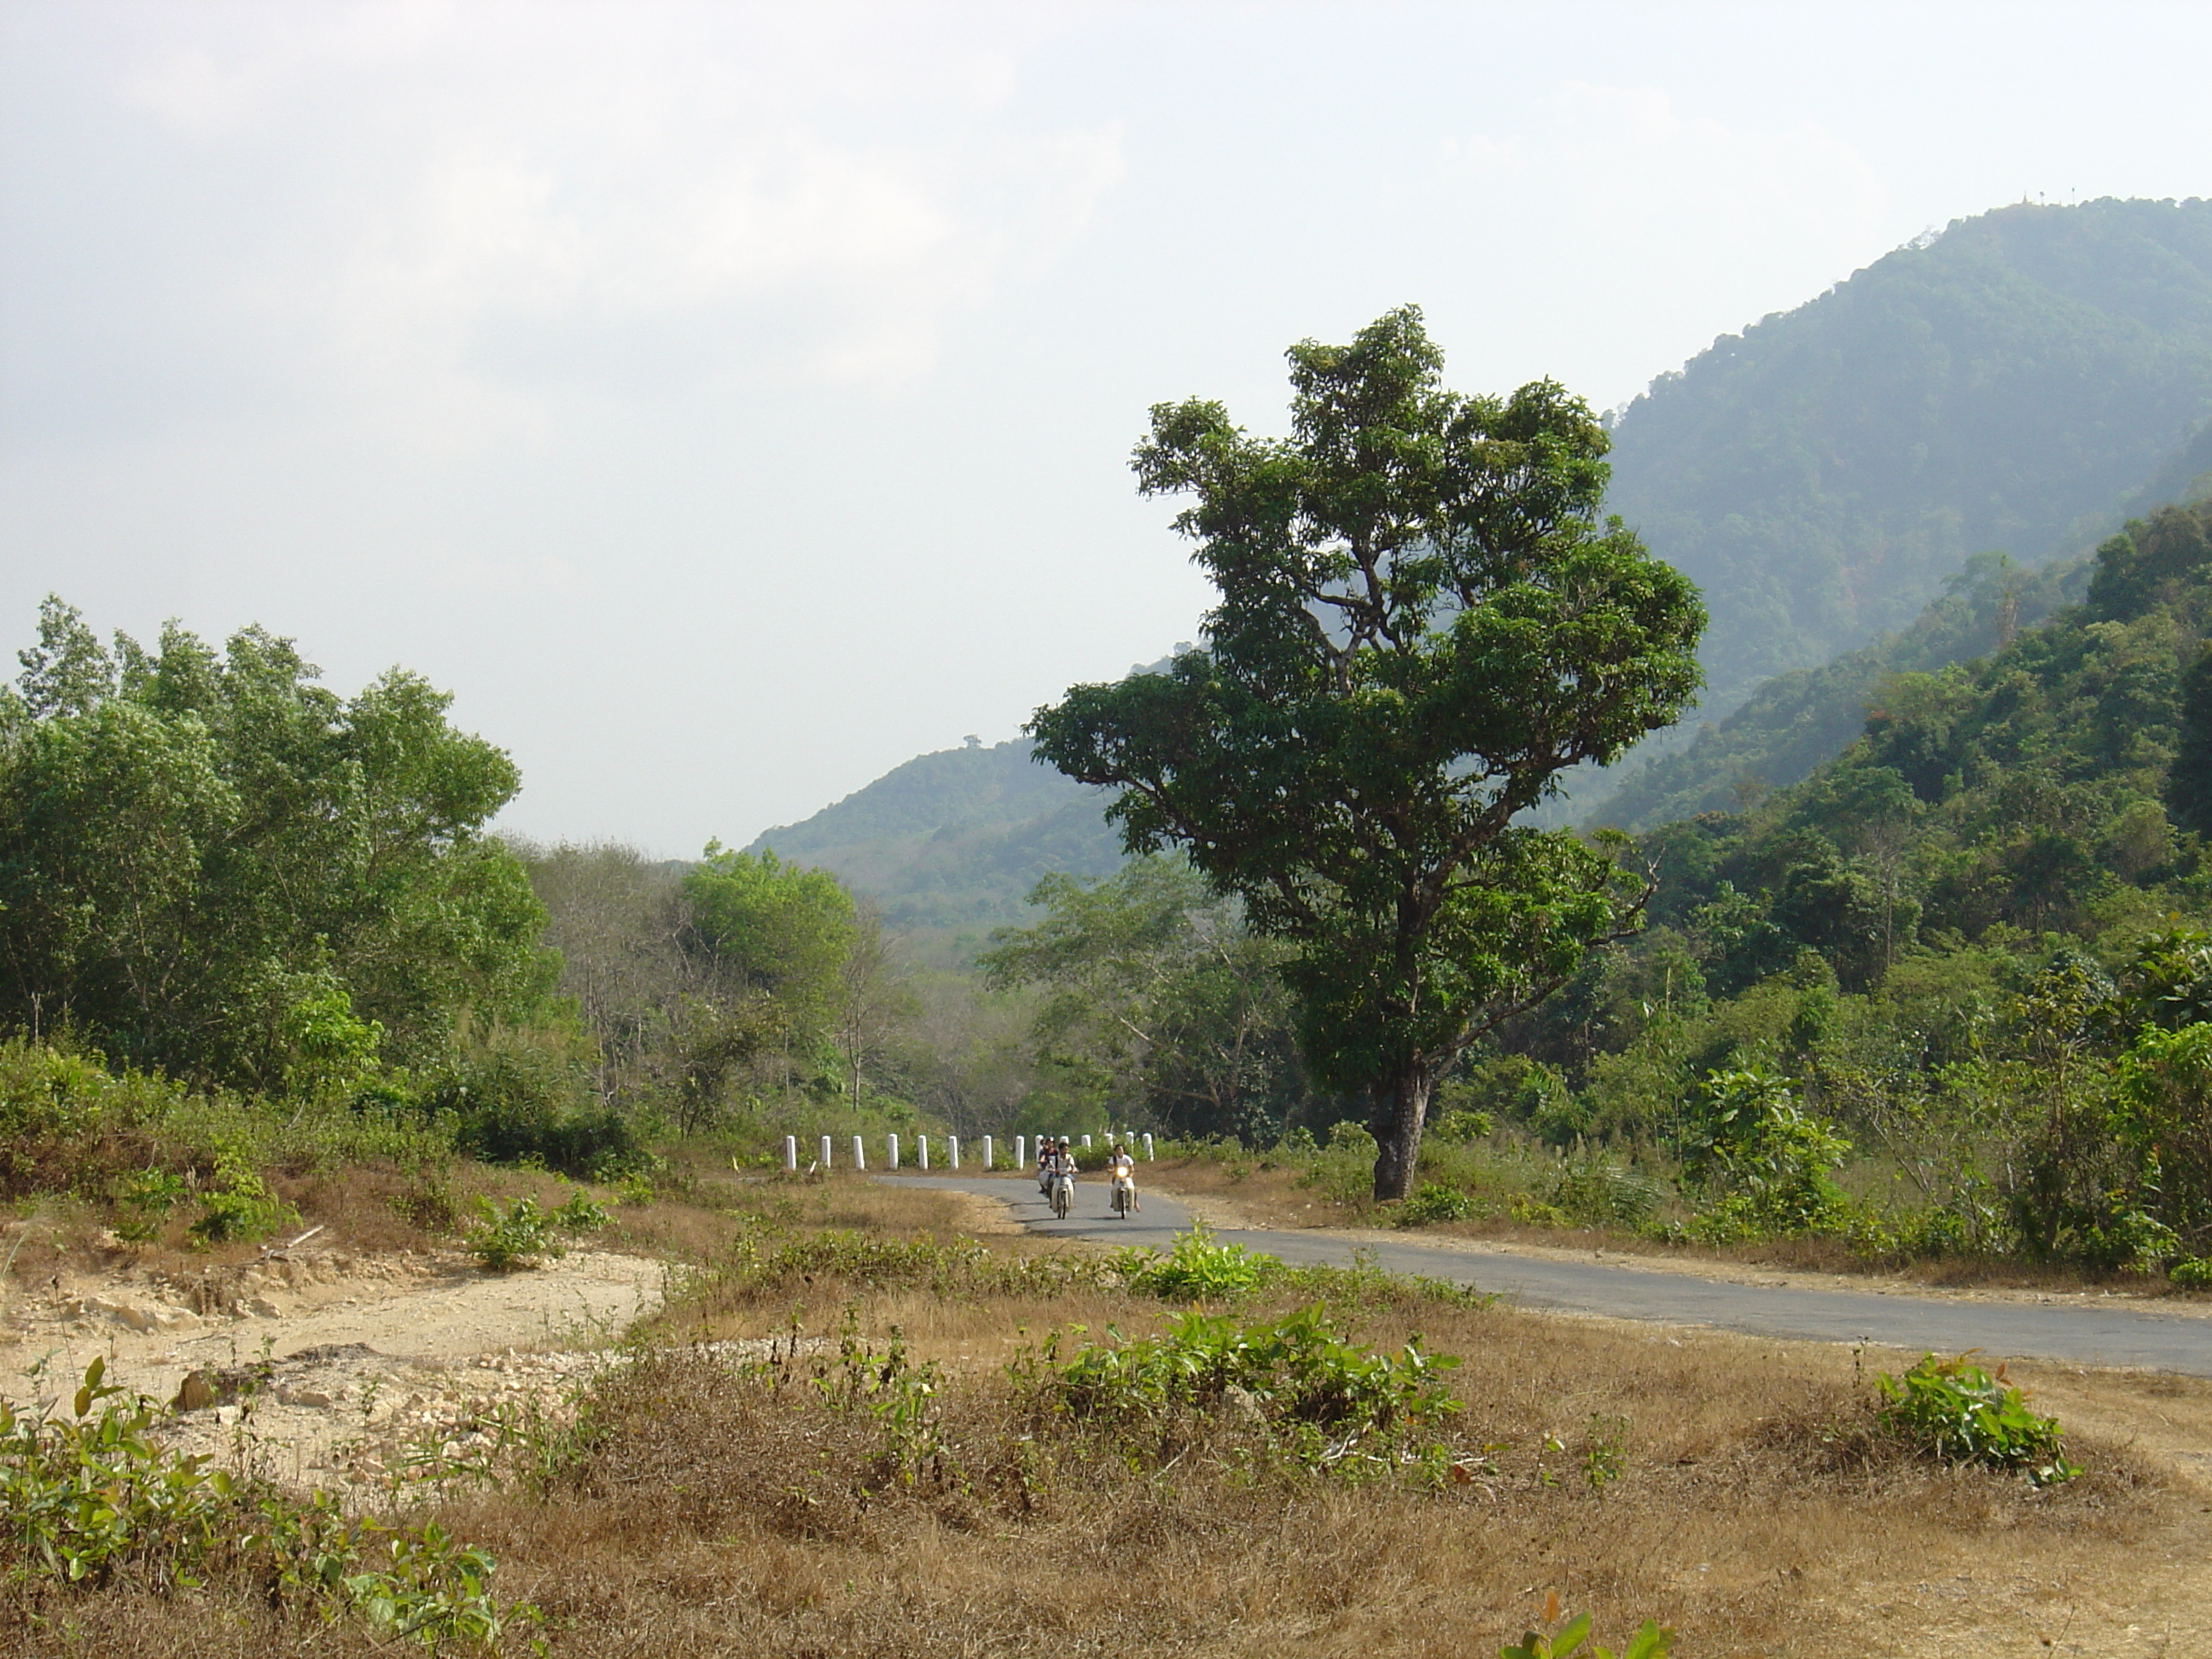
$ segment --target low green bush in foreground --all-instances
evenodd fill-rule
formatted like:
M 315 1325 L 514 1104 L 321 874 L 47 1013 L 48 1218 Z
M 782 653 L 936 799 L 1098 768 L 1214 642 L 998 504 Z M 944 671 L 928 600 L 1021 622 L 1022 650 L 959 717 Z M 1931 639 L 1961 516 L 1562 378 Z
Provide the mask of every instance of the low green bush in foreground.
M 1995 1376 L 1963 1356 L 1943 1361 L 1929 1353 L 1898 1380 L 1884 1374 L 1876 1378 L 1884 1402 L 1879 1413 L 1885 1425 L 1942 1461 L 2020 1471 L 2036 1486 L 2055 1486 L 2076 1477 L 2081 1470 L 2067 1461 L 2057 1419 L 2028 1411 L 2021 1390 L 2006 1382 L 2002 1368 Z
M 216 1581 L 247 1590 L 271 1607 L 333 1621 L 352 1616 L 394 1641 L 495 1643 L 509 1626 L 537 1618 L 526 1605 L 501 1605 L 490 1591 L 495 1561 L 429 1522 L 407 1527 L 345 1514 L 326 1492 L 295 1498 L 258 1480 L 209 1469 L 207 1459 L 162 1449 L 150 1438 L 160 1409 L 104 1382 L 104 1361 L 93 1360 L 67 1413 L 19 1413 L 0 1401 L 0 1594 L 36 1605 L 78 1588 L 96 1588 L 131 1575 L 155 1587 L 190 1589 Z

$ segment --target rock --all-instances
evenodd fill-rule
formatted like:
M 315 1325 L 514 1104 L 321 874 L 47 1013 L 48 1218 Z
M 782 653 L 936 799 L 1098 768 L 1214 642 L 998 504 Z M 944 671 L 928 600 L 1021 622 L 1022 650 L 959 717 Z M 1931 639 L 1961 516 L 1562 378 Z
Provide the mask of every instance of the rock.
M 242 1410 L 238 1405 L 225 1405 L 217 1408 L 217 1420 L 220 1425 L 226 1427 L 234 1426 L 239 1422 Z
M 247 1305 L 250 1310 L 255 1316 L 266 1318 L 274 1318 L 281 1316 L 281 1311 L 276 1304 L 265 1297 L 255 1296 Z
M 276 1396 L 280 1403 L 297 1407 L 313 1408 L 326 1408 L 333 1404 L 332 1397 L 327 1393 L 313 1389 L 279 1389 Z
M 141 1333 L 188 1328 L 199 1323 L 196 1316 L 185 1310 L 159 1304 L 139 1304 L 116 1298 L 96 1296 L 84 1299 L 82 1311 L 104 1316 Z

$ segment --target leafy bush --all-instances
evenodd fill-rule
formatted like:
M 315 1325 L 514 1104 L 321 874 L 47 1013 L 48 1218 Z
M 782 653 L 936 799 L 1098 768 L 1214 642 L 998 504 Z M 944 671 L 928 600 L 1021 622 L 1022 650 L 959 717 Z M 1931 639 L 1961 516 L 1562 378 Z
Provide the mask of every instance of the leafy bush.
M 194 1240 L 203 1244 L 227 1242 L 252 1242 L 299 1224 L 299 1215 L 291 1206 L 270 1194 L 258 1173 L 240 1152 L 227 1150 L 217 1160 L 217 1187 L 201 1196 L 202 1213 L 186 1230 Z
M 518 1198 L 504 1209 L 481 1195 L 475 1201 L 481 1218 L 466 1234 L 466 1247 L 487 1269 L 500 1273 L 535 1266 L 544 1257 L 560 1257 L 566 1251 L 554 1236 L 557 1212 L 547 1212 L 530 1197 Z
M 550 1212 L 550 1220 L 564 1231 L 576 1234 L 599 1231 L 611 1224 L 611 1218 L 605 1206 L 594 1201 L 585 1193 L 579 1191 Z
M 1723 1200 L 1735 1199 L 1729 1226 L 1742 1224 L 1754 1233 L 1803 1234 L 1825 1231 L 1834 1223 L 1845 1203 L 1831 1175 L 1851 1150 L 1850 1143 L 1827 1122 L 1802 1110 L 1785 1081 L 1756 1071 L 1714 1072 L 1698 1088 L 1681 1142 L 1686 1182 Z
M 1445 1112 L 1437 1119 L 1431 1133 L 1446 1143 L 1463 1143 L 1487 1139 L 1494 1132 L 1495 1123 L 1489 1111 L 1455 1109 Z
M 93 1360 L 67 1416 L 23 1414 L 0 1402 L 0 1580 L 60 1589 L 98 1586 L 129 1572 L 161 1587 L 187 1586 L 221 1575 L 276 1606 L 315 1604 L 332 1616 L 349 1611 L 391 1638 L 410 1637 L 431 1647 L 446 1639 L 493 1643 L 512 1622 L 537 1616 L 527 1607 L 502 1607 L 489 1592 L 495 1565 L 487 1553 L 459 1543 L 434 1524 L 395 1528 L 372 1518 L 349 1516 L 327 1493 L 296 1498 L 255 1480 L 209 1469 L 206 1457 L 174 1453 L 153 1439 L 159 1413 L 151 1402 L 104 1382 L 104 1361 Z
M 1565 1215 L 1584 1224 L 1638 1227 L 1649 1220 L 1659 1206 L 1662 1196 L 1657 1184 L 1635 1170 L 1599 1152 L 1587 1152 L 1565 1161 L 1553 1183 L 1549 1201 Z
M 632 1121 L 609 1109 L 594 1105 L 581 1073 L 565 1055 L 513 1042 L 473 1054 L 458 1061 L 422 1096 L 422 1109 L 430 1117 L 451 1121 L 459 1148 L 486 1163 L 533 1165 L 579 1178 L 611 1181 L 647 1163 L 651 1155 Z
M 2057 1420 L 2029 1412 L 2020 1389 L 2007 1383 L 2001 1367 L 1995 1377 L 1962 1356 L 1943 1362 L 1929 1353 L 1899 1380 L 1882 1373 L 1876 1382 L 1885 1402 L 1879 1413 L 1886 1426 L 1942 1461 L 2021 1471 L 2034 1486 L 2057 1485 L 2079 1475 L 2080 1469 L 2066 1461 Z
M 1520 1644 L 1504 1644 L 1499 1650 L 1499 1659 L 1565 1659 L 1580 1652 L 1585 1659 L 1616 1659 L 1613 1651 L 1593 1642 L 1585 1651 L 1583 1644 L 1589 1638 L 1592 1621 L 1589 1613 L 1578 1615 L 1548 1638 L 1534 1630 L 1525 1632 Z M 1619 1654 L 1619 1659 L 1668 1659 L 1673 1651 L 1674 1631 L 1648 1619 Z M 1547 1608 L 1547 1623 L 1557 1617 L 1557 1599 L 1554 1595 Z
M 2212 1258 L 2200 1257 L 2185 1258 L 2172 1264 L 2168 1270 L 2169 1279 L 2177 1285 L 2191 1290 L 2212 1290 Z
M 1376 1154 L 1376 1144 L 1371 1133 L 1358 1121 L 1346 1119 L 1331 1127 L 1328 1138 L 1328 1147 L 1333 1151 L 1353 1152 L 1371 1160 Z
M 1254 1288 L 1273 1262 L 1271 1258 L 1255 1255 L 1240 1246 L 1218 1243 L 1203 1224 L 1196 1224 L 1189 1232 L 1177 1236 L 1166 1255 L 1150 1257 L 1127 1273 L 1125 1279 L 1130 1288 L 1166 1299 L 1218 1300 L 1233 1298 Z
M 1412 1227 L 1439 1222 L 1465 1220 L 1479 1213 L 1479 1206 L 1468 1195 L 1448 1185 L 1434 1182 L 1424 1183 L 1413 1194 L 1399 1203 L 1393 1223 L 1400 1227 Z
M 1376 1353 L 1328 1329 L 1319 1306 L 1306 1307 L 1277 1322 L 1240 1327 L 1226 1317 L 1188 1313 L 1161 1337 L 1086 1343 L 1066 1364 L 1017 1365 L 1016 1375 L 1043 1403 L 1112 1433 L 1132 1454 L 1150 1455 L 1163 1443 L 1157 1428 L 1178 1417 L 1227 1413 L 1260 1430 L 1272 1446 L 1309 1467 L 1356 1477 L 1413 1462 L 1441 1468 L 1443 1451 L 1428 1439 L 1459 1407 L 1437 1373 L 1458 1361 L 1423 1352 L 1417 1337 L 1396 1355 Z

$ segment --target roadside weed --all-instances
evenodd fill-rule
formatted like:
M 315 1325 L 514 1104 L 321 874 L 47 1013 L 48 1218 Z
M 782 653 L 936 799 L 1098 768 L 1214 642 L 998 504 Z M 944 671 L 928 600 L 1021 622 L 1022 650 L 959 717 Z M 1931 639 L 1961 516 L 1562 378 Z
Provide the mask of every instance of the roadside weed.
M 2078 1476 L 2080 1468 L 2066 1461 L 2057 1420 L 2027 1410 L 2021 1389 L 2007 1383 L 2002 1366 L 1994 1377 L 1964 1355 L 1943 1362 L 1929 1353 L 1898 1380 L 1881 1373 L 1875 1381 L 1884 1401 L 1879 1413 L 1885 1425 L 1942 1461 L 2020 1471 L 2038 1487 L 2059 1484 Z

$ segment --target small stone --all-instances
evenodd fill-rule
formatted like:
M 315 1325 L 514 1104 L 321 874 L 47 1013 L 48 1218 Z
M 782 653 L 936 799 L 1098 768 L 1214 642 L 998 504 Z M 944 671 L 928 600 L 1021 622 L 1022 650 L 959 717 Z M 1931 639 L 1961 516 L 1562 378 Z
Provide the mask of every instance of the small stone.
M 266 1318 L 281 1317 L 281 1311 L 273 1302 L 265 1297 L 257 1296 L 247 1304 L 251 1312 L 255 1316 Z
M 226 1405 L 218 1407 L 216 1413 L 218 1423 L 224 1427 L 234 1426 L 239 1422 L 242 1410 L 238 1405 Z

